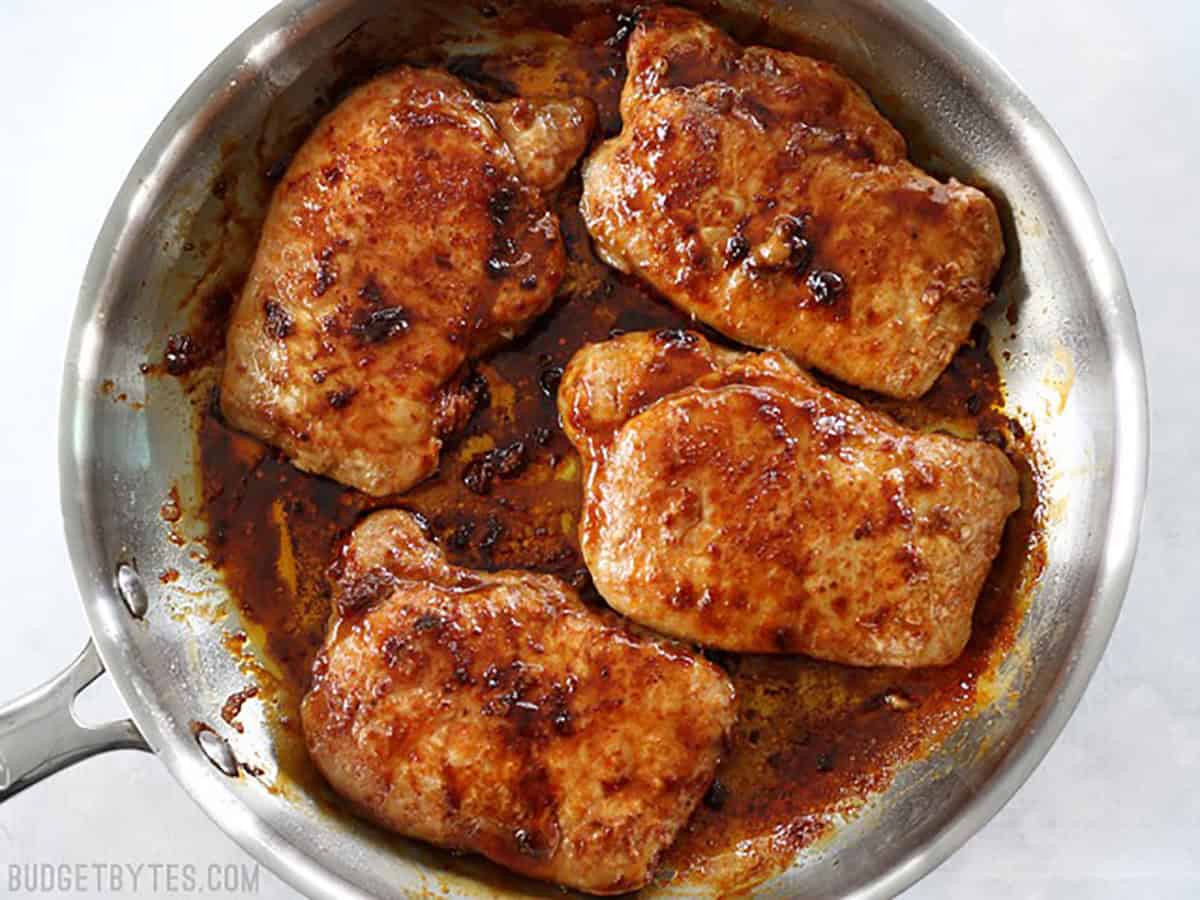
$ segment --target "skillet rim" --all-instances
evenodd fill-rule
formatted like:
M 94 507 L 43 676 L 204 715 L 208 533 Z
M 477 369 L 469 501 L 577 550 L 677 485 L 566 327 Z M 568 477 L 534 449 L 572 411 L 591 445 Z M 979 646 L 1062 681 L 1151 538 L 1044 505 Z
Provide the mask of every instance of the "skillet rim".
M 284 0 L 242 33 L 192 83 L 151 136 L 123 184 L 103 224 L 86 269 L 68 341 L 59 416 L 60 499 L 70 557 L 96 647 L 143 736 L 183 788 L 211 819 L 246 851 L 297 890 L 314 897 L 369 896 L 298 849 L 238 798 L 222 775 L 178 735 L 178 729 L 155 704 L 153 687 L 132 671 L 120 637 L 129 626 L 102 550 L 102 530 L 93 496 L 104 487 L 95 482 L 87 425 L 99 347 L 92 328 L 113 289 L 122 253 L 135 243 L 169 170 L 182 164 L 185 149 L 237 87 L 239 77 L 250 76 L 287 50 L 286 31 L 315 29 L 351 4 L 354 0 Z M 999 63 L 955 22 L 924 0 L 891 0 L 879 16 L 916 31 L 923 43 L 939 45 L 949 68 L 971 82 L 986 84 L 1015 126 L 1039 144 L 1027 161 L 1054 185 L 1053 198 L 1070 238 L 1080 247 L 1093 302 L 1112 356 L 1114 463 L 1104 546 L 1098 558 L 1095 594 L 1046 700 L 983 784 L 954 817 L 907 854 L 903 862 L 844 895 L 861 899 L 893 897 L 936 868 L 1004 807 L 1054 744 L 1079 702 L 1111 637 L 1128 585 L 1138 541 L 1148 472 L 1149 418 L 1146 375 L 1136 317 L 1119 260 L 1083 177 L 1053 130 Z M 761 886 L 769 889 L 787 878 L 787 870 Z

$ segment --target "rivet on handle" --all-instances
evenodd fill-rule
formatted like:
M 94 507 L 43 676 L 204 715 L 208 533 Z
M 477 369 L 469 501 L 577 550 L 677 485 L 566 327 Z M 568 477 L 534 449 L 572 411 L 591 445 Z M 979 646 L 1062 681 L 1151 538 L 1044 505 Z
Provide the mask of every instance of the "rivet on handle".
M 199 747 L 212 764 L 227 776 L 234 777 L 238 775 L 238 763 L 226 739 L 203 723 L 195 723 L 193 727 Z
M 149 605 L 149 598 L 140 574 L 128 563 L 121 563 L 117 570 L 117 584 L 118 590 L 127 607 L 135 618 L 140 619 L 146 615 Z

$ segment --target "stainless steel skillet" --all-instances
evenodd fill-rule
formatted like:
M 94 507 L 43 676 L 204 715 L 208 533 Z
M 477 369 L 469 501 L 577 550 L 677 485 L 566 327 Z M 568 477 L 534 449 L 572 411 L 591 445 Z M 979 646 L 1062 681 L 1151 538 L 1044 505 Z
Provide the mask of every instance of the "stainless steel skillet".
M 267 723 L 248 706 L 243 734 L 224 726 L 217 711 L 246 678 L 220 638 L 237 616 L 224 586 L 187 543 L 169 541 L 159 509 L 176 485 L 187 508 L 198 494 L 188 399 L 172 379 L 142 378 L 138 368 L 178 325 L 179 299 L 206 270 L 214 283 L 253 246 L 253 221 L 228 221 L 213 182 L 229 177 L 246 210 L 260 206 L 263 162 L 312 123 L 341 83 L 345 54 L 383 47 L 423 21 L 415 7 L 358 0 L 293 0 L 277 7 L 226 49 L 180 100 L 138 159 L 98 238 L 83 284 L 67 356 L 61 419 L 61 487 L 66 533 L 94 641 L 59 679 L 0 712 L 0 799 L 93 752 L 134 747 L 155 751 L 201 806 L 240 844 L 297 888 L 312 896 L 406 896 L 440 888 L 464 895 L 482 891 L 421 847 L 384 843 L 371 831 L 332 817 L 303 794 L 267 791 L 277 755 Z M 917 126 L 939 169 L 989 184 L 1012 210 L 1008 240 L 1014 264 L 990 318 L 1013 414 L 1034 428 L 1048 461 L 1047 566 L 1022 628 L 1013 662 L 1000 673 L 1011 689 L 956 733 L 939 753 L 902 771 L 890 791 L 761 890 L 765 896 L 891 896 L 931 870 L 996 812 L 1031 772 L 1067 721 L 1107 643 L 1128 580 L 1141 513 L 1148 437 L 1144 374 L 1136 326 L 1120 267 L 1081 178 L 1048 126 L 999 67 L 953 24 L 920 0 L 796 0 L 767 5 L 772 19 L 844 65 L 902 126 Z M 94 730 L 80 727 L 69 712 L 75 694 L 107 668 L 133 718 Z M 180 595 L 215 614 L 180 615 Z M 153 575 L 168 568 L 181 574 L 169 592 Z M 117 404 L 101 390 L 113 379 L 129 401 Z M 1010 303 L 1020 311 L 1014 329 L 1004 317 Z M 245 765 L 263 769 L 263 780 L 244 776 Z M 547 891 L 514 882 L 514 890 Z

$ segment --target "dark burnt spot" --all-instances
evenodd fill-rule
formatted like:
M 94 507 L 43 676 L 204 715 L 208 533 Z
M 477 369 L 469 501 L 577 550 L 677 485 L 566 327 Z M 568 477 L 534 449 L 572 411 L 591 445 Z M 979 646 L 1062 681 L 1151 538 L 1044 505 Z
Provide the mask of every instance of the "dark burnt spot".
M 229 188 L 229 181 L 224 177 L 220 177 L 213 182 L 211 190 L 213 196 L 217 198 L 223 198 L 227 195 Z
M 977 393 L 971 393 L 966 400 L 966 408 L 969 415 L 976 416 L 980 413 L 982 406 L 982 401 L 980 397 Z
M 485 715 L 505 717 L 512 725 L 517 735 L 522 739 L 539 741 L 556 736 L 570 736 L 574 730 L 574 722 L 570 707 L 570 701 L 578 685 L 577 679 L 573 674 L 551 684 L 548 689 L 542 690 L 537 677 L 527 670 L 519 659 L 507 665 L 490 664 L 483 674 L 483 682 L 488 690 L 500 692 L 488 700 L 481 709 Z
M 321 171 L 321 176 L 325 183 L 331 186 L 335 185 L 343 178 L 343 171 L 337 163 L 333 163 L 324 167 Z
M 399 306 L 386 306 L 367 310 L 361 310 L 355 313 L 350 328 L 352 334 L 366 344 L 379 344 L 406 332 L 411 327 L 407 311 Z
M 481 495 L 489 493 L 496 478 L 510 479 L 516 477 L 527 466 L 529 459 L 526 445 L 523 441 L 517 440 L 503 447 L 480 454 L 471 460 L 464 469 L 462 477 L 463 483 L 474 493 Z
M 479 550 L 485 554 L 490 554 L 495 548 L 504 532 L 504 525 L 501 520 L 494 516 L 489 516 L 485 524 L 484 534 L 479 543 Z
M 477 370 L 474 370 L 465 378 L 460 389 L 462 394 L 468 399 L 474 412 L 481 412 L 490 405 L 491 401 L 490 387 L 486 376 Z
M 338 607 L 342 615 L 350 615 L 364 611 L 384 598 L 392 588 L 393 582 L 392 576 L 385 570 L 376 568 L 356 578 L 344 587 L 338 599 Z
M 497 475 L 502 478 L 512 478 L 519 474 L 528 462 L 526 447 L 523 441 L 516 441 L 494 452 L 494 468 Z
M 795 645 L 795 638 L 792 629 L 784 627 L 775 630 L 773 636 L 773 641 L 777 650 L 781 652 L 790 652 Z
M 327 396 L 327 401 L 330 407 L 340 410 L 348 406 L 358 391 L 353 388 L 344 388 L 339 390 L 332 392 Z
M 710 809 L 715 811 L 719 811 L 723 809 L 728 801 L 729 797 L 729 790 L 727 786 L 717 778 L 710 786 L 703 799 L 704 805 Z
M 323 369 L 318 369 L 313 371 L 311 378 L 314 383 L 315 384 L 319 385 L 324 383 L 328 376 L 328 372 Z
M 577 687 L 577 679 L 572 674 L 562 682 L 555 682 L 548 693 L 544 704 L 546 708 L 548 722 L 555 733 L 561 736 L 570 736 L 574 730 L 574 722 L 569 706 L 569 702 Z
M 693 332 L 681 329 L 661 329 L 654 334 L 657 342 L 671 349 L 691 348 L 697 345 L 699 341 L 699 336 Z
M 537 445 L 543 447 L 548 446 L 553 437 L 552 431 L 548 428 L 539 426 L 534 428 L 530 433 L 530 440 Z
M 1018 420 L 1014 418 L 1009 418 L 1008 423 L 1011 434 L 1014 440 L 1019 441 L 1024 440 L 1026 433 L 1024 428 Z
M 199 307 L 192 319 L 192 327 L 186 336 L 182 334 L 170 336 L 165 352 L 173 357 L 173 362 L 163 359 L 163 369 L 170 374 L 184 374 L 211 363 L 225 347 L 226 332 L 230 314 L 241 290 L 239 285 L 225 284 L 200 297 Z M 177 371 L 171 371 L 172 364 Z
M 607 39 L 606 44 L 611 47 L 620 47 L 626 44 L 640 20 L 642 14 L 641 10 L 636 10 L 618 12 L 615 18 L 616 22 L 616 27 L 612 35 Z
M 202 363 L 201 347 L 189 334 L 173 334 L 168 338 L 164 356 L 164 363 L 166 371 L 173 376 L 181 376 L 190 372 Z
M 276 301 L 268 299 L 264 303 L 264 328 L 268 336 L 278 340 L 284 340 L 293 332 L 294 323 L 288 311 Z
M 544 369 L 539 373 L 538 382 L 541 391 L 548 397 L 555 398 L 564 373 L 562 368 L 558 366 L 551 366 Z
M 469 521 L 460 524 L 452 531 L 447 539 L 448 546 L 456 550 L 463 550 L 468 547 L 475 530 L 475 524 Z
M 202 296 L 190 332 L 190 344 L 185 353 L 189 361 L 185 367 L 189 371 L 211 363 L 224 350 L 228 321 L 241 290 L 240 285 L 224 284 Z M 168 351 L 172 344 L 168 340 Z M 164 359 L 164 369 L 168 368 Z
M 855 540 L 861 540 L 871 535 L 873 531 L 873 523 L 868 519 L 859 524 L 855 529 L 853 536 Z
M 750 244 L 746 237 L 740 233 L 735 233 L 727 240 L 725 248 L 725 258 L 729 264 L 735 265 L 745 259 L 749 252 L 750 248 Z
M 806 282 L 814 300 L 818 305 L 831 306 L 845 290 L 845 281 L 838 273 L 825 270 L 810 272 Z
M 494 18 L 498 16 L 498 11 L 495 6 L 485 3 L 479 9 L 480 15 L 485 18 Z
M 831 749 L 818 755 L 816 762 L 816 768 L 818 772 L 827 773 L 834 771 L 835 767 L 835 752 Z
M 332 261 L 334 252 L 333 247 L 328 247 L 317 256 L 317 267 L 312 292 L 315 297 L 322 297 L 330 288 L 336 284 L 338 278 L 337 273 Z
M 514 265 L 519 255 L 518 247 L 512 237 L 496 235 L 491 252 L 485 263 L 485 269 L 488 276 L 494 279 L 500 279 L 507 275 Z
M 487 667 L 484 671 L 483 676 L 484 683 L 488 688 L 495 689 L 501 685 L 503 677 L 503 670 L 494 664 Z
M 418 633 L 442 629 L 446 623 L 442 617 L 432 613 L 424 613 L 417 618 L 413 625 L 413 630 Z
M 502 186 L 492 193 L 488 201 L 488 214 L 494 224 L 503 225 L 508 219 L 516 201 L 516 192 L 510 186 Z
M 521 290 L 531 291 L 536 289 L 539 283 L 538 277 L 535 273 L 531 273 L 522 278 L 520 284 Z
M 490 664 L 483 673 L 483 683 L 487 689 L 502 692 L 488 700 L 481 709 L 485 716 L 508 716 L 512 711 L 513 706 L 524 699 L 528 693 L 536 687 L 536 679 L 527 672 L 524 664 L 518 658 L 505 665 Z
M 461 477 L 462 482 L 472 493 L 483 496 L 490 492 L 494 476 L 494 472 L 487 454 L 481 454 L 470 461 L 463 470 Z

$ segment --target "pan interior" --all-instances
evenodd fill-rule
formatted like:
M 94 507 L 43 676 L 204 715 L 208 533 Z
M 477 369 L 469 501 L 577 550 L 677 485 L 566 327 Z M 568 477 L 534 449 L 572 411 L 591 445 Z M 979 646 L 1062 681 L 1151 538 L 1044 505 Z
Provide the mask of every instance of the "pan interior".
M 217 318 L 248 266 L 276 167 L 346 90 L 379 68 L 407 57 L 435 29 L 474 35 L 482 17 L 466 7 L 412 4 L 383 16 L 372 2 L 284 3 L 237 41 L 196 83 L 152 139 L 104 227 L 85 281 L 68 364 L 63 414 L 64 509 L 76 567 L 99 649 L 147 738 L 207 810 L 237 839 L 305 891 L 320 895 L 351 888 L 378 897 L 444 889 L 461 894 L 558 894 L 485 866 L 390 838 L 337 811 L 318 783 L 305 778 L 274 699 L 284 673 L 269 657 L 253 652 L 260 631 L 243 617 L 212 560 L 206 515 L 218 487 L 204 483 L 194 422 L 207 397 L 204 377 L 166 378 L 159 371 L 171 334 L 192 333 Z M 887 790 L 873 797 L 762 886 L 765 895 L 892 894 L 941 860 L 1009 796 L 1053 738 L 1103 647 L 1124 586 L 1140 497 L 1144 420 L 1140 358 L 1123 282 L 1077 175 L 1035 112 L 978 50 L 924 5 L 814 0 L 774 6 L 766 19 L 730 5 L 715 17 L 744 39 L 793 45 L 842 64 L 911 139 L 917 159 L 935 171 L 985 186 L 1006 206 L 1009 262 L 987 322 L 1010 413 L 1033 434 L 1039 454 L 1044 564 L 1006 661 L 992 672 L 977 713 L 954 729 L 930 756 L 901 769 Z M 116 566 L 134 562 L 151 594 L 151 611 L 135 621 L 113 593 Z M 194 740 L 201 724 L 225 735 L 243 769 L 229 779 L 206 762 Z M 249 685 L 260 691 L 233 711 L 228 704 Z

